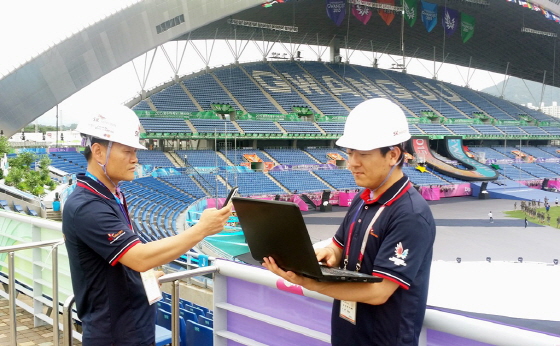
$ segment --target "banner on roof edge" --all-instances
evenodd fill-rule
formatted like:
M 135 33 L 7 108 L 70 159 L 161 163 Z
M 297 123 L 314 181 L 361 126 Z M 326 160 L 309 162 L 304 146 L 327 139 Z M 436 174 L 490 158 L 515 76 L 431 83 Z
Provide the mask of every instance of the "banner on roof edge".
M 387 25 L 390 25 L 394 18 L 395 18 L 395 13 L 392 11 L 388 11 L 379 9 L 378 12 L 381 17 Z M 376 2 L 383 4 L 388 4 L 394 6 L 395 4 L 395 0 L 379 0 Z
M 355 4 L 356 5 L 352 5 L 352 14 L 361 22 L 365 25 L 370 19 L 373 13 L 371 8 L 367 6 L 363 5 L 359 5 Z M 362 0 L 362 2 L 372 3 L 372 0 Z
M 346 13 L 346 0 L 326 0 L 326 6 L 327 14 L 330 19 L 334 21 L 337 26 L 340 26 L 345 17 Z
M 442 25 L 443 25 L 446 36 L 449 37 L 456 31 L 459 26 L 459 12 L 456 10 L 445 7 L 443 11 L 442 20 Z
M 462 13 L 461 14 L 461 35 L 463 43 L 464 43 L 470 39 L 473 35 L 474 34 L 475 18 L 469 15 Z
M 434 29 L 437 23 L 437 19 L 438 5 L 436 4 L 430 3 L 422 0 L 421 2 L 422 6 L 421 18 L 427 31 L 430 32 Z
M 404 0 L 403 2 L 404 18 L 408 25 L 411 27 L 415 24 L 416 21 L 418 16 L 418 1 L 416 0 Z

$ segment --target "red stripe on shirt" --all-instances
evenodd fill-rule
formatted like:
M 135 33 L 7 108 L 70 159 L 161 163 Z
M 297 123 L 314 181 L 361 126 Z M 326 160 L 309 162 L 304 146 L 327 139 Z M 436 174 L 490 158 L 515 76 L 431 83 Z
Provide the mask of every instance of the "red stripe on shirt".
M 136 240 L 138 241 L 134 242 L 125 249 L 122 252 L 111 264 L 111 266 L 115 266 L 126 253 L 133 247 L 141 242 L 140 240 Z
M 77 185 L 78 186 L 82 187 L 92 192 L 105 198 L 106 199 L 110 199 L 104 195 L 93 189 L 87 185 L 80 182 L 78 182 Z
M 335 240 L 333 236 L 332 241 L 336 247 L 341 248 L 339 249 L 343 249 L 343 246 L 341 245 L 336 241 Z
M 391 277 L 381 274 L 377 272 L 375 272 L 371 275 L 383 278 L 398 284 L 401 287 L 406 290 L 409 290 L 410 287 L 395 279 Z
M 404 194 L 409 190 L 412 185 L 410 182 L 402 189 L 402 190 L 400 193 L 391 200 L 386 203 L 387 206 L 389 206 L 394 202 L 397 200 Z

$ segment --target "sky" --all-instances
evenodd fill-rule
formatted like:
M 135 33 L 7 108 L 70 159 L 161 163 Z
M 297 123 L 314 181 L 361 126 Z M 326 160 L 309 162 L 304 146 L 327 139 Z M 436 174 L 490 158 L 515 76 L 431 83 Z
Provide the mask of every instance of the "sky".
M 0 42 L 4 48 L 0 57 L 0 77 L 49 47 L 85 27 L 103 18 L 107 15 L 138 0 L 103 0 L 89 1 L 67 0 L 20 0 L 3 3 L 0 13 Z M 172 79 L 174 75 L 173 69 L 178 67 L 179 76 L 199 71 L 206 66 L 189 43 L 182 61 L 175 57 L 180 57 L 185 46 L 185 42 L 168 42 L 161 48 L 141 56 L 106 75 L 60 103 L 58 110 L 58 125 L 68 125 L 78 122 L 81 114 L 95 103 L 100 107 L 124 103 L 139 94 L 142 89 L 147 90 Z M 469 86 L 477 91 L 505 80 L 503 75 L 446 64 L 442 65 L 437 63 L 438 79 L 460 85 L 466 85 L 467 75 L 471 75 Z M 209 66 L 229 65 L 234 60 L 225 42 L 217 42 L 214 47 Z M 433 76 L 433 62 L 413 59 L 407 61 L 409 73 L 429 77 Z M 349 52 L 351 64 L 371 65 L 372 52 Z M 239 62 L 263 60 L 254 43 L 249 43 Z M 48 125 L 56 125 L 56 106 L 37 119 L 33 123 Z M 303 45 L 299 47 L 304 59 L 316 60 L 316 48 Z M 397 61 L 387 55 L 383 55 L 379 60 L 379 67 L 388 68 Z M 210 51 L 213 43 L 202 41 L 195 43 L 201 52 Z M 284 48 L 277 43 L 273 48 L 272 52 L 285 53 Z M 327 49 L 322 58 L 323 62 L 328 60 L 329 54 Z M 150 62 L 155 53 L 154 63 L 147 74 Z M 173 67 L 169 64 L 165 53 L 170 57 Z M 346 52 L 342 49 L 341 55 L 345 58 Z

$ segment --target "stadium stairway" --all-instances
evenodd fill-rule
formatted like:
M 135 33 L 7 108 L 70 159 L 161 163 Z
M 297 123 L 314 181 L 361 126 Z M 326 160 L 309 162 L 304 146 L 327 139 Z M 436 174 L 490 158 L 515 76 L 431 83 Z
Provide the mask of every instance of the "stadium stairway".
M 327 133 L 315 122 L 311 123 L 321 132 L 321 134 L 325 135 Z
M 234 96 L 230 91 L 214 73 L 211 73 L 211 75 L 216 82 L 235 103 L 238 108 L 245 113 L 247 113 L 247 111 L 239 101 Z
M 191 122 L 190 120 L 185 120 L 186 123 L 189 128 L 191 129 L 192 133 L 198 133 L 198 131 Z
M 187 96 L 191 99 L 192 103 L 196 106 L 199 111 L 204 111 L 204 110 L 200 105 L 196 99 L 188 89 L 183 83 L 178 83 Z
M 244 131 L 239 125 L 236 121 L 231 121 L 231 122 L 234 126 L 239 132 L 239 133 L 244 135 L 245 133 Z
M 271 175 L 267 172 L 263 172 L 265 176 L 275 183 L 278 186 L 287 193 L 291 193 L 291 191 L 282 184 Z
M 491 199 L 501 199 L 524 200 L 530 201 L 533 200 L 544 202 L 545 197 L 552 201 L 559 197 L 560 195 L 557 193 L 531 188 L 522 184 L 511 180 L 503 181 L 503 186 L 493 182 L 488 183 L 487 190 Z M 473 197 L 479 197 L 481 186 L 484 182 L 472 182 L 471 186 Z
M 323 163 L 318 160 L 312 155 L 306 151 L 305 150 L 301 150 L 303 153 L 309 157 L 314 161 L 318 163 Z
M 146 103 L 148 104 L 152 111 L 157 111 L 157 109 L 149 97 L 145 99 Z
M 174 166 L 174 167 L 179 168 L 177 167 L 182 167 L 185 166 L 180 163 L 181 161 L 177 155 L 173 153 L 169 152 L 164 152 L 164 154 Z
M 319 176 L 313 171 L 309 171 L 310 174 L 323 183 L 329 187 L 332 191 L 336 191 L 337 189 L 330 184 L 325 180 Z
M 263 150 L 262 149 L 259 153 L 260 155 L 262 151 L 262 153 L 268 160 L 264 160 L 267 162 L 273 162 L 275 166 L 281 164 L 277 161 L 271 156 L 266 152 Z M 279 127 L 281 126 L 279 125 L 278 125 Z

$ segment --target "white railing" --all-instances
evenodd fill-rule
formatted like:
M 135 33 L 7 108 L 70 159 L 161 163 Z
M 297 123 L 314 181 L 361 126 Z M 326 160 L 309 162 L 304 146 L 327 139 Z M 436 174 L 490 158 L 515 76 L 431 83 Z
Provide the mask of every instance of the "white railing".
M 261 268 L 224 260 L 213 260 L 210 266 L 164 275 L 159 281 L 172 283 L 173 344 L 178 345 L 178 314 L 179 284 L 181 280 L 213 273 L 214 303 L 214 342 L 216 346 L 226 345 L 229 340 L 234 340 L 243 344 L 258 344 L 263 342 L 254 339 L 256 326 L 264 323 L 272 334 L 278 331 L 279 335 L 292 334 L 294 338 L 309 340 L 318 345 L 330 343 L 330 318 L 322 322 L 311 318 L 313 327 L 303 325 L 296 320 L 304 311 L 308 311 L 330 315 L 331 298 L 320 294 L 287 284 L 273 274 Z M 428 309 L 426 313 L 420 345 L 427 345 L 429 341 L 429 330 L 488 344 L 513 346 L 518 345 L 560 345 L 560 337 L 436 310 Z M 12 260 L 14 252 L 26 249 L 37 251 L 45 247 L 52 247 L 52 284 L 47 282 L 37 272 L 32 276 L 41 294 L 43 288 L 53 288 L 52 297 L 53 318 L 49 318 L 40 311 L 29 310 L 35 317 L 53 325 L 53 341 L 57 346 L 59 335 L 59 292 L 62 288 L 58 284 L 59 255 L 57 248 L 60 244 L 60 239 L 43 240 L 33 239 L 35 241 L 8 247 L 0 247 L 0 254 L 12 254 L 8 260 L 8 293 L 10 301 L 10 328 L 12 345 L 16 345 L 17 335 L 17 327 L 15 321 L 15 306 L 20 303 L 16 298 L 16 275 L 20 274 L 21 268 L 16 268 Z M 0 211 L 0 239 L 10 236 L 3 233 L 6 226 L 15 222 L 19 227 L 26 226 L 35 229 L 61 231 L 61 223 Z M 72 309 L 73 296 L 69 295 L 63 307 L 64 317 L 62 327 L 66 345 L 71 345 L 72 335 L 79 338 L 79 334 L 72 330 Z M 275 304 L 286 307 L 297 313 L 275 317 L 276 310 L 263 311 L 262 305 Z M 33 263 L 40 272 L 49 260 L 39 256 Z M 231 324 L 236 318 L 243 319 L 243 329 L 232 331 Z M 48 300 L 38 297 L 37 303 L 48 305 Z M 265 335 L 271 342 L 275 342 L 274 335 Z M 258 295 L 262 295 L 261 300 L 264 304 L 258 304 Z M 315 324 L 322 325 L 315 329 Z

